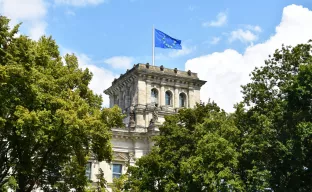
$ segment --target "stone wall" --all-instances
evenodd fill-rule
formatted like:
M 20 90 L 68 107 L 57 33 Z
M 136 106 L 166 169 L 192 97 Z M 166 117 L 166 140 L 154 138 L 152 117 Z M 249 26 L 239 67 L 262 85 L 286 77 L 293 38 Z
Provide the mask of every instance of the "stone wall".
M 181 71 L 177 69 L 169 69 L 162 66 L 151 66 L 148 64 L 137 64 L 131 69 L 112 82 L 112 86 L 104 91 L 110 97 L 110 107 L 118 105 L 127 116 L 124 120 L 126 128 L 119 128 L 113 129 L 113 136 L 112 143 L 114 154 L 114 158 L 112 163 L 102 162 L 92 162 L 94 174 L 92 174 L 92 180 L 96 182 L 95 175 L 97 172 L 98 168 L 102 168 L 105 173 L 105 177 L 110 185 L 112 184 L 112 165 L 115 163 L 123 165 L 122 173 L 126 173 L 126 164 L 134 165 L 135 160 L 148 153 L 154 144 L 151 138 L 158 133 L 158 126 L 162 124 L 166 115 L 174 114 L 181 108 L 179 95 L 182 93 L 185 97 L 185 108 L 193 108 L 195 104 L 200 102 L 200 88 L 206 81 L 199 80 L 196 73 L 189 71 Z M 168 106 L 166 102 L 166 91 L 171 91 L 171 102 Z M 153 89 L 157 90 L 158 96 L 153 101 L 151 92 Z M 155 101 L 157 105 L 153 102 Z
M 129 118 L 130 112 L 130 106 L 134 107 L 136 131 L 146 132 L 146 129 L 149 125 L 152 118 L 152 110 L 148 109 L 155 106 L 151 97 L 151 90 L 154 89 L 158 91 L 158 96 L 156 100 L 158 105 L 160 115 L 158 120 L 162 122 L 164 118 L 163 114 L 171 114 L 176 112 L 181 108 L 180 103 L 180 94 L 183 93 L 184 97 L 184 107 L 189 108 L 193 108 L 197 102 L 200 103 L 200 87 L 206 82 L 199 79 L 196 73 L 181 71 L 177 69 L 169 69 L 162 66 L 151 66 L 148 64 L 137 64 L 131 69 L 117 79 L 114 80 L 111 87 L 104 91 L 110 96 L 110 107 L 116 104 L 120 107 L 127 116 L 124 122 L 127 126 L 130 120 Z M 166 104 L 166 92 L 170 91 L 170 99 L 171 101 L 169 105 Z

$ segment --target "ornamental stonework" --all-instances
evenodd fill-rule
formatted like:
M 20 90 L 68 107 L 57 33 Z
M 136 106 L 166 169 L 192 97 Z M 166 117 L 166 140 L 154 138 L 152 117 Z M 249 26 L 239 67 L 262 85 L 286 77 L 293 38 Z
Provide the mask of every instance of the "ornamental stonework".
M 111 86 L 103 92 L 109 96 L 110 100 L 110 107 L 117 104 L 122 110 L 126 116 L 124 122 L 130 131 L 148 132 L 148 128 L 153 120 L 153 110 L 150 110 L 150 107 L 155 105 L 159 108 L 158 113 L 158 122 L 164 122 L 164 116 L 175 113 L 182 107 L 193 108 L 195 104 L 200 102 L 199 97 L 200 88 L 207 82 L 199 79 L 196 73 L 183 71 L 176 69 L 170 69 L 163 66 L 152 66 L 148 64 L 136 64 L 124 74 L 121 74 L 119 78 L 114 80 Z M 166 94 L 166 91 L 170 91 L 170 95 Z M 156 94 L 151 90 L 156 89 Z

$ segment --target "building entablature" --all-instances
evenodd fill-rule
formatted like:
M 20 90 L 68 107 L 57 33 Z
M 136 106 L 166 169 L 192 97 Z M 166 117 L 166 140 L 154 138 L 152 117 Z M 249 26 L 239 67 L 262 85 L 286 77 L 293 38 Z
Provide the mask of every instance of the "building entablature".
M 155 104 L 153 103 L 149 103 L 151 104 L 143 105 L 141 104 L 133 105 L 133 112 L 138 113 L 136 114 L 141 114 L 153 112 L 155 109 Z M 170 115 L 176 113 L 181 109 L 183 109 L 186 107 L 180 107 L 174 108 L 170 106 L 164 106 L 166 105 L 157 107 L 159 115 Z M 126 108 L 125 108 L 123 112 L 124 112 L 125 116 L 126 114 L 127 116 L 130 111 L 130 107 Z
M 149 131 L 146 127 L 146 132 L 137 132 L 127 128 L 115 128 L 113 129 L 112 130 L 113 134 L 113 138 L 115 139 L 119 139 L 136 140 L 148 140 L 152 138 L 155 134 L 155 132 L 151 131 Z M 157 135 L 160 132 L 156 132 Z
M 161 127 L 166 120 L 166 116 L 175 114 L 180 110 L 186 108 L 192 108 L 196 107 L 196 103 L 200 103 L 200 89 L 206 82 L 198 78 L 197 74 L 190 71 L 182 71 L 175 68 L 174 69 L 164 68 L 164 66 L 152 66 L 148 64 L 136 64 L 124 74 L 114 80 L 109 88 L 103 92 L 109 96 L 109 107 L 116 105 L 120 108 L 125 116 L 123 120 L 124 127 L 117 127 L 112 129 L 112 136 L 111 141 L 113 153 L 113 158 L 111 162 L 98 162 L 91 157 L 87 165 L 86 176 L 95 183 L 100 169 L 104 171 L 108 186 L 112 186 L 113 179 L 119 177 L 127 172 L 128 165 L 134 166 L 137 159 L 150 152 L 155 143 L 154 137 L 159 135 Z
M 178 70 L 177 68 L 173 69 L 165 68 L 163 66 L 157 67 L 159 66 L 152 66 L 148 64 L 136 64 L 132 69 L 128 70 L 125 74 L 121 74 L 120 77 L 112 82 L 112 86 L 105 90 L 104 93 L 108 95 L 113 95 L 117 92 L 123 90 L 123 88 L 127 87 L 132 84 L 135 80 L 139 80 L 148 82 L 152 84 L 167 85 L 167 86 L 180 87 L 189 88 L 193 87 L 195 88 L 199 88 L 207 82 L 202 80 L 198 79 L 197 73 L 194 73 L 189 70 L 188 72 Z

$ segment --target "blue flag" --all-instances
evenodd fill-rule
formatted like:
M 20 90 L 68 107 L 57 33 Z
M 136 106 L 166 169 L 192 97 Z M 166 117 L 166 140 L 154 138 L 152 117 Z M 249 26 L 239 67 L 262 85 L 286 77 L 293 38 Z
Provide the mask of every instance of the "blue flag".
M 181 42 L 182 41 L 174 38 L 173 38 L 159 30 L 155 29 L 155 47 L 158 47 L 168 49 L 182 49 Z

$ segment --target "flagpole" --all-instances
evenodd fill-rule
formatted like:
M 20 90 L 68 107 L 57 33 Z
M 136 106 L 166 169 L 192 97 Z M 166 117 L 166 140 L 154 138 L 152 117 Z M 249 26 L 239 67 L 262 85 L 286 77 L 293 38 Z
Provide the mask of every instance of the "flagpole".
M 154 26 L 153 24 L 153 28 L 152 31 L 153 29 L 152 34 L 152 64 L 154 67 L 155 63 L 155 31 Z

